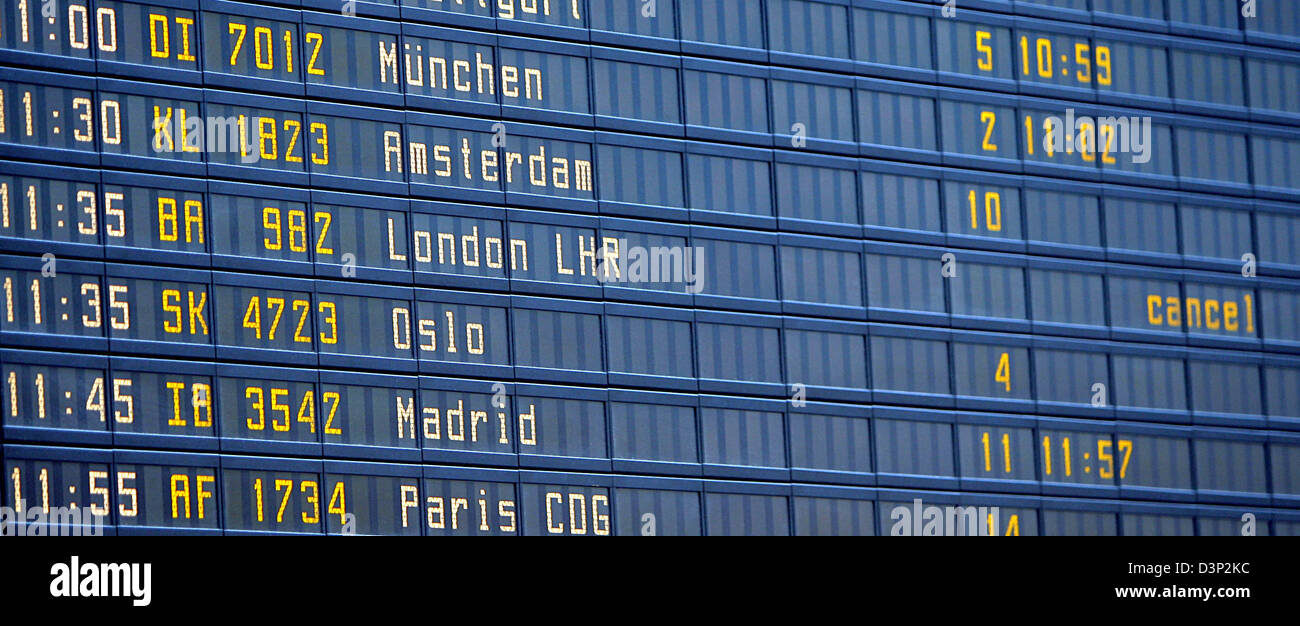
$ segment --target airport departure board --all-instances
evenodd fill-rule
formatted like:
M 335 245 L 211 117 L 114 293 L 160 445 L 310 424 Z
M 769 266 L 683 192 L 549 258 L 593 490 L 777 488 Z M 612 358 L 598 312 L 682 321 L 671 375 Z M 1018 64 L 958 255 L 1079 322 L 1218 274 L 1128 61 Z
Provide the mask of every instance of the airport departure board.
M 288 0 L 0 0 L 0 502 L 14 524 L 80 510 L 109 534 L 614 535 L 880 535 L 942 532 L 898 520 L 933 505 L 995 511 L 978 535 L 1300 535 L 1300 3 L 1265 0 Z

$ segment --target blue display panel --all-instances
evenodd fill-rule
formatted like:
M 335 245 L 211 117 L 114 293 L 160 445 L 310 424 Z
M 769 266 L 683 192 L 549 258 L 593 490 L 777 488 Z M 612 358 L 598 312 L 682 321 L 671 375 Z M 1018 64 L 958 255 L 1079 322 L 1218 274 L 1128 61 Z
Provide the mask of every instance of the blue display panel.
M 114 534 L 263 533 L 435 535 L 962 534 L 1235 534 L 1249 512 L 1263 534 L 1295 532 L 1300 421 L 1300 256 L 1300 182 L 1291 163 L 1300 151 L 1300 32 L 1285 6 L 1242 17 L 1230 3 L 1000 2 L 945 13 L 939 4 L 898 0 L 730 0 L 491 2 L 355 2 L 355 15 L 314 0 L 275 6 L 222 1 L 0 1 L 0 420 L 6 506 L 88 510 Z

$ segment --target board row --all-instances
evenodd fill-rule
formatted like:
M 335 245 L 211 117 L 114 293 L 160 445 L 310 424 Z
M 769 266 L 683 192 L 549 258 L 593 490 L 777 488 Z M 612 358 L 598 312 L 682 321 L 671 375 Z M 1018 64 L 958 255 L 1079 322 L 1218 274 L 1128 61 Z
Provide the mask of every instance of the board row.
M 404 461 L 738 479 L 910 487 L 1186 501 L 1300 505 L 1300 433 L 1205 426 L 1166 426 L 1132 420 L 1087 419 L 819 402 L 816 393 L 798 389 L 790 400 L 607 389 L 462 379 L 440 376 L 403 376 L 147 359 L 2 351 L 4 440 L 170 450 L 215 451 L 320 458 Z M 1295 427 L 1298 417 L 1271 427 Z M 1104 400 L 1104 385 L 1094 392 Z
M 1300 53 L 983 12 L 965 8 L 948 17 L 938 8 L 893 1 L 838 2 L 702 0 L 710 6 L 687 7 L 685 42 L 637 37 L 568 37 L 565 30 L 528 33 L 545 39 L 470 30 L 452 22 L 417 23 L 222 1 L 177 0 L 145 3 L 110 0 L 62 0 L 46 3 L 36 20 L 26 0 L 5 0 L 0 3 L 0 59 L 17 64 L 180 83 L 310 96 L 397 102 L 402 95 L 430 98 L 458 107 L 510 109 L 505 117 L 537 110 L 582 115 L 640 119 L 619 110 L 656 111 L 653 121 L 682 123 L 678 90 L 709 89 L 708 79 L 692 75 L 710 67 L 707 57 L 738 61 L 725 73 L 808 81 L 833 87 L 852 74 L 1127 106 L 1135 105 L 1241 119 L 1296 122 L 1300 117 L 1300 98 L 1290 86 L 1300 80 Z M 623 28 L 673 26 L 675 6 L 667 0 L 664 15 L 657 15 L 615 18 Z M 636 1 L 606 0 L 599 12 L 629 13 Z M 491 20 L 470 27 L 498 30 Z M 629 52 L 628 47 L 649 47 L 654 53 Z M 1272 5 L 1264 13 L 1288 12 L 1288 8 Z M 685 112 L 697 112 L 688 98 Z
M 846 488 L 542 472 L 208 455 L 5 446 L 0 514 L 3 534 L 327 533 L 341 535 L 531 535 L 535 536 L 790 535 L 1030 536 L 1035 535 L 1294 535 L 1300 531 L 1300 512 L 1281 509 L 1180 505 L 1090 499 L 967 494 L 894 489 Z
M 685 153 L 692 144 L 678 138 L 647 136 L 643 125 L 594 130 L 544 125 L 534 117 L 456 117 L 418 111 L 422 107 L 380 108 L 27 70 L 9 69 L 0 84 L 0 156 L 17 159 L 339 189 L 512 203 L 595 211 L 598 201 L 678 209 L 686 207 Z M 1118 110 L 1037 98 L 864 79 L 839 87 L 703 72 L 682 93 L 697 100 L 698 115 L 688 114 L 682 136 L 708 142 L 696 148 L 700 153 L 759 163 L 789 156 L 866 157 L 1039 176 L 1281 200 L 1300 199 L 1300 185 L 1290 164 L 1300 157 L 1300 129 L 1132 109 Z M 768 82 L 772 87 L 772 110 L 768 111 Z M 458 111 L 435 105 L 424 110 Z M 621 86 L 617 93 L 637 93 Z
M 841 163 L 750 161 L 687 151 L 685 209 L 650 212 L 603 202 L 602 218 L 400 198 L 0 161 L 0 239 L 9 250 L 91 259 L 136 260 L 297 274 L 341 275 L 336 269 L 348 254 L 360 275 L 383 280 L 388 270 L 482 277 L 484 289 L 495 279 L 527 278 L 534 269 L 476 264 L 486 239 L 549 239 L 560 233 L 572 255 L 609 236 L 644 246 L 655 233 L 656 245 L 686 247 L 694 225 L 743 228 L 760 241 L 805 241 L 809 247 L 854 249 L 862 239 L 1162 267 L 1219 270 L 1250 275 L 1300 277 L 1300 205 L 1236 200 L 1194 193 L 1156 192 L 1129 187 L 1076 184 L 928 167 L 903 167 L 872 161 Z M 585 272 L 531 278 L 549 282 L 594 284 Z M 744 183 L 730 188 L 708 184 L 720 177 Z M 646 285 L 656 291 L 686 292 L 685 286 Z M 851 240 L 843 242 L 796 235 L 816 235 Z M 393 282 L 410 283 L 410 277 L 393 276 Z M 523 238 L 512 231 L 537 231 Z

